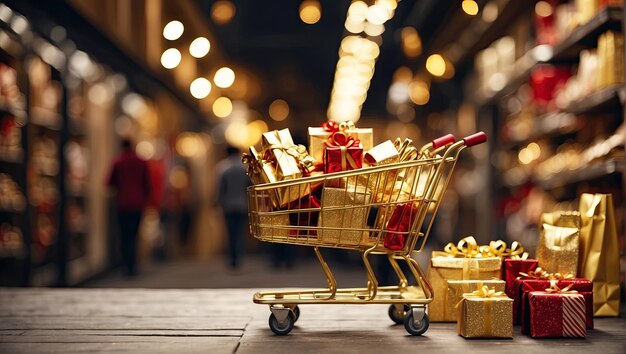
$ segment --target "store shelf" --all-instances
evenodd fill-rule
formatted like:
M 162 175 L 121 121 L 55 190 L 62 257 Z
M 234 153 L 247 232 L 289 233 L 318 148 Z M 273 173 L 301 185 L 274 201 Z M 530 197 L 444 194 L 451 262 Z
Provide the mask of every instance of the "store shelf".
M 587 96 L 580 101 L 576 101 L 569 105 L 564 111 L 575 114 L 585 114 L 609 112 L 614 112 L 624 103 L 625 93 L 624 87 L 620 85 L 621 86 L 614 86 L 603 89 L 593 93 Z
M 622 26 L 623 8 L 619 7 L 608 7 L 602 10 L 587 23 L 573 30 L 571 34 L 564 40 L 560 43 L 554 46 L 552 57 L 547 61 L 554 62 L 572 60 L 576 60 L 579 56 L 581 50 L 587 48 L 595 48 L 597 45 L 597 37 L 608 30 L 615 30 L 620 31 Z
M 474 99 L 477 104 L 482 107 L 496 103 L 505 96 L 513 92 L 523 84 L 529 80 L 532 69 L 538 63 L 530 51 L 516 61 L 510 73 L 507 75 L 503 73 L 493 74 L 496 75 L 501 75 L 504 81 L 504 85 L 493 85 L 496 86 L 502 86 L 493 88 L 483 87 L 479 89 Z
M 600 162 L 592 163 L 582 168 L 575 170 L 570 170 L 557 173 L 545 179 L 537 179 L 536 183 L 544 189 L 552 189 L 580 182 L 588 181 L 618 173 L 622 173 L 624 170 L 624 158 L 618 158 Z
M 558 136 L 575 133 L 580 130 L 581 126 L 582 126 L 577 118 L 573 114 L 564 112 L 552 112 L 537 117 L 534 121 L 532 131 L 527 135 L 511 139 L 505 142 L 503 147 L 508 149 L 516 147 L 542 138 Z

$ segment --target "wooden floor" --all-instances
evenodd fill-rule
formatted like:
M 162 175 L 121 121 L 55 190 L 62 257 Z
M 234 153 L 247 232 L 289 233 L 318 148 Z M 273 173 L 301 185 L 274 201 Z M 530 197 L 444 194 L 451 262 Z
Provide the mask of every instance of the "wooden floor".
M 433 324 L 423 337 L 409 337 L 402 326 L 393 326 L 387 316 L 387 307 L 382 305 L 352 306 L 335 305 L 329 306 L 315 305 L 301 306 L 301 317 L 291 334 L 284 337 L 273 336 L 267 325 L 269 310 L 266 306 L 256 305 L 251 302 L 253 290 L 244 289 L 228 290 L 153 290 L 131 289 L 0 289 L 0 353 L 74 353 L 99 352 L 160 353 L 345 353 L 349 352 L 372 353 L 388 352 L 427 353 L 461 351 L 500 353 L 507 351 L 525 353 L 626 353 L 626 322 L 623 318 L 596 319 L 596 329 L 589 332 L 588 338 L 579 340 L 534 340 L 520 334 L 517 327 L 514 340 L 466 340 L 457 336 L 455 324 Z

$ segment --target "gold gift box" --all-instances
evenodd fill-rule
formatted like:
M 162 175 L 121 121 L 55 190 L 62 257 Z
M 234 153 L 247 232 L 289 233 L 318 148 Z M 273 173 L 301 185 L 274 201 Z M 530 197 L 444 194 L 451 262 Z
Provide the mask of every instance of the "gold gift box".
M 257 217 L 259 217 L 258 234 L 261 239 L 270 239 L 273 241 L 285 241 L 289 238 L 290 234 L 290 223 L 288 214 L 261 214 Z
M 487 280 L 500 279 L 501 275 L 500 269 L 501 265 L 501 258 L 466 258 L 444 257 L 432 256 L 427 273 L 427 278 L 430 282 L 435 296 L 429 306 L 429 316 L 431 316 L 431 321 L 435 322 L 434 318 L 443 318 L 445 303 L 444 299 L 446 294 L 449 280 Z
M 322 163 L 325 144 L 328 138 L 332 133 L 327 131 L 320 127 L 308 127 L 309 141 L 309 154 L 314 158 L 317 163 Z M 356 139 L 359 139 L 363 147 L 363 151 L 367 151 L 373 147 L 373 128 L 349 128 L 344 130 L 343 130 L 346 134 Z
M 489 297 L 481 297 L 464 294 L 458 308 L 458 322 L 457 324 L 458 334 L 466 338 L 512 338 L 512 318 L 513 300 L 509 298 L 505 295 Z
M 370 208 L 368 203 L 370 202 L 371 194 L 362 187 L 358 186 L 348 186 L 348 188 L 323 188 L 322 201 L 319 225 L 322 228 L 319 233 L 321 241 L 327 243 L 351 245 L 359 245 L 363 240 L 367 240 L 367 231 L 361 230 L 367 228 L 367 221 Z
M 289 129 L 284 129 L 267 132 L 262 134 L 262 143 L 264 148 L 270 150 L 276 161 L 276 166 L 277 178 L 280 180 L 285 180 L 294 179 L 302 177 L 302 172 L 299 166 L 297 159 L 287 151 L 290 148 L 295 146 L 291 135 Z
M 539 242 L 537 246 L 536 257 L 542 268 L 551 273 L 572 274 L 577 274 L 580 244 L 580 213 L 576 212 L 556 212 L 552 213 L 543 213 L 541 219 L 541 229 Z
M 433 322 L 457 322 L 457 305 L 463 298 L 463 293 L 470 293 L 480 289 L 482 286 L 486 286 L 499 292 L 504 292 L 506 282 L 502 280 L 447 280 L 446 292 L 443 296 L 443 302 L 442 311 L 433 311 L 432 306 L 429 310 L 429 319 Z

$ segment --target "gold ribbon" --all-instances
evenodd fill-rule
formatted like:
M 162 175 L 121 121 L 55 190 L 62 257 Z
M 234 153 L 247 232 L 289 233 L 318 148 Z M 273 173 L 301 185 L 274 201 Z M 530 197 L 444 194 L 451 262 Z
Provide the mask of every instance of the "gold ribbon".
M 308 153 L 305 146 L 299 144 L 297 145 L 283 142 L 277 130 L 273 131 L 274 136 L 279 143 L 269 145 L 265 150 L 263 155 L 265 160 L 270 161 L 275 161 L 275 157 L 268 153 L 273 150 L 279 150 L 295 158 L 298 164 L 300 169 L 305 173 L 310 173 L 314 171 L 315 167 L 315 159 L 311 156 Z
M 408 161 L 417 159 L 418 155 L 418 150 L 412 144 L 412 140 L 407 138 L 404 141 L 399 138 L 395 138 L 394 145 L 398 151 L 399 155 L 398 162 Z
M 253 146 L 249 147 L 249 153 L 244 153 L 242 157 L 242 163 L 246 165 L 246 171 L 247 175 L 251 177 L 258 173 L 260 173 L 262 169 L 262 164 L 266 162 L 266 160 L 263 160 Z
M 547 280 L 561 280 L 574 279 L 575 275 L 571 273 L 550 273 L 546 271 L 539 266 L 535 271 L 529 271 L 528 273 L 520 272 L 518 278 L 538 279 Z
M 501 240 L 492 241 L 487 245 L 483 245 L 479 246 L 477 242 L 473 236 L 467 236 L 459 241 L 457 244 L 449 243 L 445 246 L 443 251 L 434 251 L 435 256 L 463 258 L 488 258 L 495 257 L 502 258 L 509 257 L 513 259 L 524 259 L 528 258 L 528 253 L 524 251 L 523 247 L 520 242 L 515 241 L 511 244 L 511 248 L 507 248 L 507 243 Z
M 549 293 L 560 294 L 572 294 L 579 293 L 575 290 L 570 290 L 574 284 L 570 284 L 568 285 L 564 288 L 560 288 L 558 285 L 558 280 L 554 279 L 550 281 L 550 288 L 545 289 L 545 291 Z
M 491 289 L 486 285 L 482 285 L 476 290 L 470 293 L 465 293 L 462 295 L 467 296 L 485 298 L 498 297 L 502 297 L 505 293 L 501 291 L 496 292 L 495 289 Z

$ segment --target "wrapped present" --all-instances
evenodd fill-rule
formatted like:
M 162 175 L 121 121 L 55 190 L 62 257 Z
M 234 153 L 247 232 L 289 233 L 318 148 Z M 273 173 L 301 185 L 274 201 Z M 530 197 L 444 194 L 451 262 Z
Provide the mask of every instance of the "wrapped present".
M 524 316 L 527 320 L 522 326 L 522 333 L 527 334 L 534 338 L 585 337 L 586 333 L 585 319 L 586 317 L 586 302 L 584 296 L 574 291 L 570 290 L 572 284 L 562 289 L 554 281 L 550 288 L 545 289 L 545 291 L 529 291 L 526 297 L 527 309 Z
M 515 281 L 519 276 L 520 273 L 528 273 L 537 269 L 538 261 L 533 259 L 520 259 L 511 258 L 507 259 L 504 259 L 502 265 L 502 279 L 506 281 L 505 294 L 511 298 L 515 297 L 514 287 Z
M 541 218 L 541 225 L 540 238 L 537 247 L 536 256 L 542 268 L 549 272 L 560 273 L 569 273 L 576 274 L 578 265 L 580 242 L 580 214 L 577 212 L 560 212 L 544 213 Z
M 247 165 L 247 172 L 254 184 L 261 184 L 294 179 L 299 178 L 312 172 L 314 168 L 314 159 L 307 153 L 306 148 L 302 145 L 295 145 L 287 128 L 282 130 L 269 132 L 263 134 L 263 140 L 264 152 L 258 153 L 254 147 L 250 147 L 249 154 L 244 154 L 242 162 Z M 311 193 L 309 185 L 287 187 L 276 188 L 269 191 L 273 207 L 277 209 L 285 206 L 292 201 L 297 200 Z
M 395 206 L 387 224 L 386 229 L 387 230 L 384 234 L 384 247 L 390 250 L 402 250 L 405 246 L 408 235 L 418 210 L 410 203 L 403 203 Z
M 434 298 L 429 307 L 429 316 L 436 318 L 443 318 L 444 304 L 444 294 L 447 292 L 447 280 L 486 280 L 499 279 L 501 272 L 501 258 L 497 257 L 476 257 L 480 254 L 478 251 L 479 247 L 473 237 L 464 237 L 456 246 L 450 242 L 444 249 L 444 251 L 433 251 L 431 261 L 427 272 L 427 276 L 433 289 L 434 294 Z
M 328 243 L 350 245 L 357 245 L 368 238 L 367 224 L 371 194 L 364 188 L 359 186 L 348 186 L 345 188 L 332 188 L 324 187 L 322 193 L 322 209 L 319 222 L 321 228 L 319 237 L 322 242 Z
M 457 324 L 458 334 L 466 338 L 513 338 L 512 325 L 512 300 L 506 296 L 503 292 L 498 292 L 483 285 L 482 288 L 471 293 L 463 294 L 463 297 L 458 307 L 457 318 L 458 322 Z
M 581 278 L 575 278 L 572 273 L 564 275 L 547 273 L 540 268 L 523 275 L 514 282 L 514 297 L 513 318 L 514 324 L 523 324 L 524 318 L 524 313 L 526 313 L 525 302 L 528 292 L 533 291 L 540 291 L 550 287 L 552 281 L 556 281 L 556 285 L 560 287 L 565 287 L 571 285 L 572 290 L 575 290 L 585 298 L 586 314 L 586 327 L 592 329 L 593 327 L 593 288 L 592 284 L 589 280 Z
M 271 241 L 287 241 L 290 235 L 291 226 L 288 213 L 281 211 L 271 211 L 273 209 L 270 198 L 262 195 L 257 195 L 255 202 L 258 213 L 253 213 L 250 217 L 258 217 L 258 222 L 251 222 L 252 227 L 256 227 L 257 229 L 251 232 L 259 238 Z
M 498 292 L 504 292 L 505 282 L 501 280 L 448 280 L 446 283 L 446 292 L 442 294 L 443 300 L 443 310 L 440 312 L 429 312 L 429 317 L 432 322 L 453 322 L 457 321 L 457 311 L 456 306 L 463 298 L 463 293 L 470 293 L 482 289 L 483 285 Z
M 352 137 L 342 132 L 334 132 L 328 139 L 325 144 L 326 147 L 324 153 L 324 172 L 328 173 L 358 169 L 362 167 L 363 153 L 363 147 L 359 140 Z
M 321 127 L 308 127 L 309 141 L 309 152 L 317 162 L 322 162 L 325 148 L 325 144 L 330 135 L 336 132 L 342 132 L 360 141 L 365 152 L 373 147 L 373 132 L 372 128 L 356 128 L 353 122 L 348 121 L 339 123 L 332 121 L 324 122 Z
M 309 195 L 293 202 L 289 206 L 289 220 L 291 225 L 296 226 L 290 232 L 290 236 L 307 237 L 317 237 L 317 233 L 316 229 L 318 224 L 320 205 L 320 199 L 314 195 Z
M 371 165 L 379 165 L 393 162 L 397 162 L 399 157 L 399 153 L 395 145 L 390 139 L 366 151 L 364 158 L 365 162 Z
M 580 210 L 582 222 L 581 237 L 581 258 L 578 275 L 593 281 L 593 288 L 594 316 L 618 316 L 620 304 L 620 262 L 619 249 L 616 227 L 616 222 L 611 194 L 582 194 L 580 198 Z

